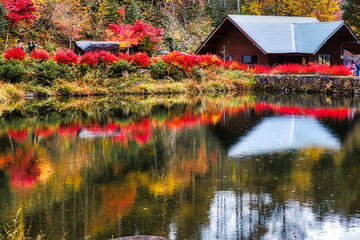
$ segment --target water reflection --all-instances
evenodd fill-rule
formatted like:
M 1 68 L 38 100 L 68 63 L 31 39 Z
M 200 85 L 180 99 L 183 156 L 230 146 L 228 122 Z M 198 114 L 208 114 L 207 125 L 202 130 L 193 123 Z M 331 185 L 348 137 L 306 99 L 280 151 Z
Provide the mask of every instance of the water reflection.
M 312 147 L 313 148 L 322 148 L 334 150 L 340 150 L 340 140 L 318 121 L 312 117 L 278 116 L 276 117 L 272 117 L 266 118 L 253 129 L 245 136 L 239 139 L 239 142 L 232 146 L 229 150 L 229 157 L 239 157 L 249 155 L 255 155 L 266 154 L 284 151 L 288 151 L 294 149 L 298 150 Z
M 39 230 L 57 240 L 66 232 L 66 239 L 105 239 L 136 234 L 165 236 L 174 239 L 336 239 L 358 237 L 360 230 L 360 185 L 359 179 L 360 130 L 357 99 L 337 99 L 303 96 L 282 97 L 278 96 L 241 96 L 241 97 L 161 99 L 77 99 L 68 101 L 50 100 L 27 102 L 8 108 L 4 106 L 0 113 L 3 118 L 0 125 L 0 223 L 9 222 L 20 207 L 24 209 L 23 222 L 30 226 L 34 236 Z

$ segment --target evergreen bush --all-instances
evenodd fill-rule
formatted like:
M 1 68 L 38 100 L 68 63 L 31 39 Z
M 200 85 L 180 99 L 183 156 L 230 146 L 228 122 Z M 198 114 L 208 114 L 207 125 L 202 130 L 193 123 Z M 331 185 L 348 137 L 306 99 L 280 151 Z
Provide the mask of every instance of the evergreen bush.
M 25 69 L 23 65 L 18 61 L 14 60 L 11 60 L 7 61 L 1 61 L 0 64 L 0 80 L 4 80 L 3 81 L 12 83 L 19 82 L 22 80 L 25 73 Z
M 58 78 L 62 77 L 62 69 L 55 61 L 51 60 L 46 60 L 48 61 L 38 62 L 34 62 L 30 67 L 32 73 L 32 77 L 35 82 L 41 85 L 46 86 L 51 86 L 54 82 Z
M 136 70 L 135 66 L 132 65 L 132 64 L 125 60 L 121 60 L 119 61 L 114 63 L 110 68 L 109 73 L 109 77 L 122 77 L 124 72 L 125 71 L 132 72 Z
M 151 76 L 155 79 L 162 79 L 166 77 L 167 76 L 169 76 L 169 71 L 168 73 L 169 68 L 169 64 L 161 60 L 154 62 L 149 65 L 148 67 L 151 72 Z
M 190 72 L 190 76 L 197 81 L 200 81 L 204 79 L 206 75 L 205 71 L 199 67 L 196 66 L 192 68 Z

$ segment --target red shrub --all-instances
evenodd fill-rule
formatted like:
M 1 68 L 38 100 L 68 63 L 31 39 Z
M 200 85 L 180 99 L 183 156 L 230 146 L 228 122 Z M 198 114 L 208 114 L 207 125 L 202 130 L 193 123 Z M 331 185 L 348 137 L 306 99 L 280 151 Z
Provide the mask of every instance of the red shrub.
M 261 65 L 255 65 L 254 67 L 249 69 L 249 72 L 253 73 L 262 74 L 266 74 L 270 73 L 271 69 L 270 67 Z
M 99 63 L 99 56 L 98 52 L 86 52 L 85 54 L 81 56 L 79 60 L 80 64 L 86 64 L 91 66 L 95 65 Z
M 26 54 L 25 53 L 23 49 L 19 48 L 15 48 L 11 49 L 5 52 L 4 57 L 4 58 L 8 60 L 13 59 L 18 60 L 22 60 L 24 59 Z
M 137 65 L 144 67 L 147 67 L 150 63 L 150 58 L 146 52 L 139 52 L 132 55 L 128 55 L 127 60 L 130 62 L 135 63 L 133 64 Z
M 99 61 L 106 64 L 111 64 L 118 60 L 118 58 L 113 53 L 106 51 L 100 51 L 98 52 L 99 56 Z
M 164 56 L 163 55 L 163 60 L 168 63 L 172 65 L 180 66 L 184 68 L 189 71 L 190 69 L 198 63 L 197 59 L 197 55 L 193 54 L 188 54 L 175 51 L 174 51 L 170 53 L 169 53 Z
M 249 66 L 247 64 L 243 64 L 242 62 L 242 64 L 236 61 L 225 61 L 224 65 L 223 63 L 223 68 L 233 70 L 248 70 Z
M 79 62 L 82 64 L 87 64 L 91 66 L 98 64 L 104 63 L 107 64 L 111 64 L 119 59 L 113 54 L 107 51 L 94 51 L 96 52 L 90 51 L 92 52 L 87 52 L 83 55 L 80 57 Z
M 125 60 L 129 61 L 129 56 L 131 56 L 127 53 L 123 53 L 121 51 L 118 55 L 119 59 Z
M 332 66 L 326 65 L 308 64 L 310 65 L 290 64 L 283 64 L 285 65 L 280 65 L 271 69 L 270 73 L 273 74 L 313 74 L 334 75 L 351 75 L 351 71 L 345 66 L 339 65 L 334 65 Z
M 273 70 L 269 71 L 273 74 L 297 74 L 304 73 L 304 70 L 305 66 L 300 64 L 282 64 L 284 65 L 279 65 L 271 69 Z
M 311 64 L 304 66 L 303 71 L 304 74 L 312 74 L 317 73 L 320 65 L 315 64 L 311 63 Z
M 70 49 L 68 50 L 58 50 L 55 55 L 54 58 L 55 61 L 59 63 L 70 64 L 76 64 L 78 60 L 78 58 L 76 54 Z
M 212 66 L 220 66 L 222 61 L 218 56 L 214 55 L 207 54 L 205 55 L 197 55 L 197 63 L 201 66 L 205 67 Z
M 34 49 L 31 53 L 31 57 L 37 60 L 46 60 L 50 58 L 51 57 L 49 53 L 44 49 Z
M 326 65 L 319 65 L 318 68 L 318 72 L 319 74 L 330 75 L 352 75 L 352 73 L 349 68 L 343 65 L 334 65 L 330 66 Z

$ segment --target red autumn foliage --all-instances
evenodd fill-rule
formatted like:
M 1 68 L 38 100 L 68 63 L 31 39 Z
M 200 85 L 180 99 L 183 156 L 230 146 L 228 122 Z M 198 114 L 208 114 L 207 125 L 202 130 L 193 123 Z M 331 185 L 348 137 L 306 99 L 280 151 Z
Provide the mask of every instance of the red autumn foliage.
M 187 54 L 176 51 L 174 51 L 172 52 L 167 54 L 163 56 L 163 61 L 164 61 L 172 65 L 182 67 L 186 70 L 188 71 L 199 62 L 197 61 L 198 57 L 198 56 L 194 54 Z
M 83 55 L 80 58 L 80 64 L 87 64 L 91 66 L 95 66 L 94 65 L 103 63 L 107 64 L 111 64 L 119 59 L 113 54 L 107 51 L 90 51 L 92 52 L 87 52 Z
M 8 14 L 6 16 L 10 21 L 15 22 L 13 23 L 18 22 L 22 20 L 33 20 L 37 18 L 32 14 L 37 11 L 36 10 L 35 6 L 34 8 L 34 3 L 30 0 L 3 0 L 4 6 L 7 10 L 9 10 Z
M 320 73 L 326 75 L 352 75 L 352 73 L 350 70 L 350 69 L 343 65 L 334 65 L 330 66 L 324 65 L 319 65 L 318 68 L 318 73 Z
M 46 60 L 51 58 L 50 52 L 49 54 L 45 49 L 34 49 L 31 53 L 31 57 L 37 60 L 43 60 L 41 61 Z
M 283 64 L 272 68 L 258 65 L 257 64 L 254 68 L 250 69 L 250 72 L 264 74 L 268 73 L 273 74 L 312 74 L 333 75 L 350 75 L 352 74 L 350 70 L 345 66 L 341 65 L 323 65 L 311 64 L 307 65 L 295 64 Z
M 224 61 L 226 62 L 222 65 L 223 67 L 223 68 L 231 70 L 248 70 L 249 66 L 246 64 L 240 63 L 236 61 Z
M 81 56 L 79 60 L 80 64 L 86 64 L 92 66 L 98 64 L 99 60 L 99 56 L 97 52 L 94 52 L 90 51 L 92 52 L 87 52 L 83 55 Z
M 146 52 L 139 52 L 132 55 L 131 55 L 127 53 L 119 53 L 119 59 L 127 60 L 129 62 L 139 66 L 146 67 L 150 64 L 151 60 L 151 59 Z
M 76 64 L 78 62 L 78 58 L 74 51 L 70 50 L 58 50 L 55 55 L 54 58 L 54 59 L 57 63 L 70 64 Z
M 200 66 L 205 67 L 216 66 L 220 66 L 222 61 L 218 56 L 214 55 L 207 54 L 205 55 L 197 55 L 197 62 Z
M 270 67 L 261 65 L 255 65 L 254 67 L 249 69 L 249 72 L 253 73 L 266 74 L 270 73 L 271 69 Z
M 8 60 L 12 59 L 17 60 L 22 60 L 24 59 L 26 55 L 23 49 L 19 48 L 14 48 L 12 49 L 11 49 L 5 52 L 4 57 L 4 58 Z
M 129 55 L 127 60 L 130 62 L 135 63 L 133 64 L 138 65 L 142 67 L 147 67 L 150 63 L 150 58 L 146 52 L 139 52 L 132 55 Z
M 112 53 L 108 51 L 100 51 L 98 52 L 99 56 L 99 61 L 106 64 L 111 64 L 117 61 L 118 59 L 118 57 Z
M 115 24 L 109 24 L 109 29 L 106 31 L 109 37 L 108 39 L 112 41 L 117 41 L 120 43 L 120 47 L 144 46 L 146 51 L 154 50 L 158 49 L 158 44 L 162 41 L 163 37 L 161 36 L 162 32 L 162 28 L 155 28 L 151 25 L 145 23 L 138 19 L 134 24 L 121 25 Z

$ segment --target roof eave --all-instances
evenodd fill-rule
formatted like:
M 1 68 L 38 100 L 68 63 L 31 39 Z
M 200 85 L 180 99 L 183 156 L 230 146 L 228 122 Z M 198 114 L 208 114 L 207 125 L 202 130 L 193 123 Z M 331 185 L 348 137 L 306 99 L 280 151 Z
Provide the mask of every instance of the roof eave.
M 233 23 L 236 28 L 244 34 L 256 47 L 266 55 L 269 54 L 261 47 L 260 46 L 255 40 L 254 40 L 239 26 L 227 15 L 227 17 L 231 23 Z
M 195 52 L 195 54 L 199 54 L 198 53 L 206 44 L 210 39 L 218 30 L 223 24 L 226 20 L 227 18 L 228 20 L 228 16 L 227 14 L 225 18 L 224 16 L 224 18 L 221 22 L 211 33 L 203 42 L 200 46 Z
M 315 55 L 328 40 L 342 27 L 345 26 L 350 32 L 357 41 L 358 43 L 359 41 L 353 32 L 347 25 L 343 20 L 342 23 L 327 37 L 312 54 Z

